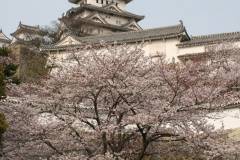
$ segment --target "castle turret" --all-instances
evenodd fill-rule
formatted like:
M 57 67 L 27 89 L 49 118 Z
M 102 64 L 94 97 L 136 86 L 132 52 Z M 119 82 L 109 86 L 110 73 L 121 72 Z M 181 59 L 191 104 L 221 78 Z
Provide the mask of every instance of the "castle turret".
M 0 47 L 7 46 L 10 44 L 11 40 L 5 35 L 1 29 L 0 30 Z
M 42 39 L 42 38 L 45 33 L 41 30 L 39 26 L 31 26 L 23 24 L 20 22 L 16 31 L 11 34 L 11 35 L 13 38 L 12 44 L 13 43 L 17 41 L 31 41 L 37 39 Z

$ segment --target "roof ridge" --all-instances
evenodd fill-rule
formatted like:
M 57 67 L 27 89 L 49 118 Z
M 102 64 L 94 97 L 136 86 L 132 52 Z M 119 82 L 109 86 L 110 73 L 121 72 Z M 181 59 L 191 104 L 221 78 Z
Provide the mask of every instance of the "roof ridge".
M 31 28 L 36 29 L 40 29 L 39 25 L 35 26 L 32 26 L 24 24 L 20 24 L 21 27 Z
M 211 34 L 203 35 L 192 36 L 193 39 L 204 38 L 210 38 L 220 36 L 231 35 L 240 34 L 240 31 L 234 31 L 236 32 L 231 32 L 219 33 L 215 33 Z
M 152 28 L 141 30 L 144 31 L 148 31 L 162 29 L 167 29 L 171 28 L 178 27 L 182 26 L 183 28 L 185 27 L 180 24 L 178 24 L 176 25 L 164 26 L 160 27 Z M 138 32 L 137 30 L 136 32 Z

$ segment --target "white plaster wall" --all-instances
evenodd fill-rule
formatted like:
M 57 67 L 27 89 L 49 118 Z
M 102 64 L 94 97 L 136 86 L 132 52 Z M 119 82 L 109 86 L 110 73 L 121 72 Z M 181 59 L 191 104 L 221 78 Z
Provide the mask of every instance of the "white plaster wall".
M 180 42 L 179 41 L 178 39 L 169 39 L 165 40 L 159 40 L 149 41 L 145 43 L 143 48 L 146 53 L 149 54 L 153 55 L 153 56 L 157 54 L 158 53 L 165 54 L 168 61 L 177 60 L 178 53 L 178 49 L 176 45 Z
M 29 34 L 21 33 L 16 36 L 16 37 L 20 39 L 28 41 L 28 40 L 32 40 L 37 38 L 41 38 L 41 36 L 36 34 Z
M 84 33 L 90 34 L 93 35 L 101 35 L 112 34 L 112 30 L 111 29 L 103 28 L 96 26 L 83 25 L 82 27 L 84 31 Z
M 8 46 L 8 43 L 0 42 L 0 47 L 4 47 Z
M 240 47 L 240 41 L 238 41 L 233 44 L 237 47 Z
M 99 0 L 99 2 L 98 4 L 96 0 L 87 0 L 87 4 L 90 4 L 101 7 L 107 4 L 107 1 L 110 3 L 113 1 L 111 0 L 103 0 L 103 4 L 102 5 L 101 0 Z M 114 0 L 117 4 L 118 2 L 118 7 L 122 9 L 124 9 L 126 7 L 126 3 L 124 1 L 120 0 Z
M 77 14 L 79 15 L 75 17 L 75 19 L 82 18 L 84 18 L 90 15 L 92 12 L 86 10 L 84 11 L 80 14 Z
M 238 108 L 234 109 L 230 109 L 220 112 L 210 114 L 208 115 L 214 117 L 208 119 L 209 123 L 214 125 L 216 129 L 221 129 L 219 128 L 224 127 L 224 129 L 233 129 L 240 128 L 240 109 Z
M 206 49 L 210 46 L 215 45 L 213 44 L 209 45 L 205 45 L 195 46 L 190 47 L 178 48 L 178 55 L 193 54 L 202 53 L 208 50 Z M 238 41 L 233 43 L 232 44 L 232 45 L 228 47 L 238 48 L 239 47 L 240 49 L 240 41 Z M 226 46 L 228 45 L 226 42 Z
M 100 3 L 96 3 L 96 0 L 87 0 L 87 4 L 90 4 L 101 7 L 103 5 Z M 98 1 L 101 2 L 101 0 Z M 103 1 L 105 2 L 106 0 Z
M 0 47 L 6 46 L 8 44 L 1 42 L 0 43 Z
M 100 16 L 105 20 L 106 20 L 107 23 L 115 25 L 121 26 L 128 23 L 129 21 L 129 19 L 117 16 L 110 15 L 101 13 L 99 13 Z M 85 11 L 83 12 L 77 16 L 76 17 L 75 19 L 81 18 L 85 18 L 91 15 L 92 15 L 93 12 L 87 11 Z M 120 24 L 116 22 L 119 21 L 120 21 Z
M 179 48 L 178 49 L 178 55 L 192 54 L 205 52 L 205 46 L 195 46 L 193 47 Z
M 110 24 L 121 26 L 128 23 L 129 21 L 129 19 L 117 16 L 113 16 L 105 14 L 102 14 L 102 17 L 105 18 L 106 21 Z M 120 24 L 116 22 L 119 21 L 120 21 Z

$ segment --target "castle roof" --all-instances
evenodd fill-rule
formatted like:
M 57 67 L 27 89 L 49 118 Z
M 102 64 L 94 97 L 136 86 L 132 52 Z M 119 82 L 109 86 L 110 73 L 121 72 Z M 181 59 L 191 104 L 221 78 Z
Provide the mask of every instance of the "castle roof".
M 120 12 L 113 10 L 108 9 L 103 6 L 104 7 L 99 7 L 89 4 L 81 4 L 80 7 L 70 9 L 67 13 L 66 16 L 71 16 L 72 14 L 79 13 L 85 10 L 88 10 L 95 11 L 108 14 L 113 15 L 129 18 L 134 19 L 137 21 L 139 21 L 145 18 L 144 17 L 144 16 L 137 15 L 126 11 L 124 11 L 120 9 L 119 8 Z
M 77 4 L 82 0 L 67 0 L 71 3 Z M 128 3 L 132 1 L 133 0 L 122 0 L 126 2 L 124 3 Z
M 83 42 L 92 43 L 99 43 L 100 41 L 111 42 L 138 42 L 146 40 L 152 40 L 163 39 L 167 39 L 176 37 L 181 36 L 186 32 L 185 27 L 182 25 L 173 25 L 175 26 L 170 26 L 157 28 L 149 29 L 138 31 L 125 32 L 121 33 L 116 33 L 109 35 L 96 36 L 80 37 L 78 39 Z
M 231 33 L 227 33 L 213 34 L 207 35 L 193 36 L 190 41 L 183 42 L 179 44 L 178 45 L 179 48 L 183 48 L 187 47 L 196 46 L 206 45 L 220 43 L 224 41 L 231 41 L 240 40 L 240 32 L 229 32 Z
M 11 40 L 1 31 L 3 30 L 0 30 L 0 42 L 6 43 L 10 43 Z
M 17 35 L 21 33 L 26 33 L 37 34 L 42 35 L 44 33 L 40 28 L 39 26 L 32 26 L 23 24 L 20 22 L 18 27 L 16 31 L 15 32 L 11 34 L 11 36 L 16 37 L 16 35 Z
M 81 43 L 92 44 L 97 44 L 103 41 L 107 43 L 116 43 L 114 42 L 121 43 L 128 43 L 141 42 L 146 40 L 150 40 L 169 39 L 178 37 L 187 40 L 189 40 L 185 27 L 181 24 L 179 25 L 170 26 L 150 29 L 138 31 L 124 32 L 115 33 L 108 35 L 81 37 L 76 36 L 71 34 L 69 35 Z M 62 49 L 69 46 L 60 46 L 53 45 L 49 46 L 45 46 L 41 49 L 45 50 L 49 50 Z
M 78 26 L 86 24 L 90 24 L 96 26 L 107 28 L 108 28 L 119 31 L 129 31 L 130 29 L 122 27 L 123 26 L 119 26 L 111 24 L 100 23 L 90 20 L 89 20 L 86 18 L 79 18 L 76 20 L 72 21 L 71 19 L 65 18 L 64 17 L 60 19 L 63 23 L 67 25 L 70 29 L 77 33 L 81 31 L 76 30 L 78 29 L 82 29 Z

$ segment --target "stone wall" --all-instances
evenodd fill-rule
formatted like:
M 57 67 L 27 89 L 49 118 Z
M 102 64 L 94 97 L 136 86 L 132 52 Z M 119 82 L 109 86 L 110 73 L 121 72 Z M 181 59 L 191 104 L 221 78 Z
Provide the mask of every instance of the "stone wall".
M 16 60 L 16 64 L 18 64 L 19 65 L 18 70 L 16 74 L 16 78 L 17 76 L 22 82 L 35 81 L 39 79 L 43 76 L 45 76 L 48 74 L 48 70 L 46 67 L 47 58 L 44 54 L 39 52 L 38 49 L 35 48 L 31 46 L 21 45 L 16 45 L 11 47 L 12 52 L 14 55 Z

